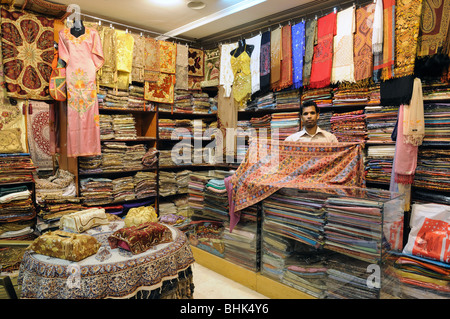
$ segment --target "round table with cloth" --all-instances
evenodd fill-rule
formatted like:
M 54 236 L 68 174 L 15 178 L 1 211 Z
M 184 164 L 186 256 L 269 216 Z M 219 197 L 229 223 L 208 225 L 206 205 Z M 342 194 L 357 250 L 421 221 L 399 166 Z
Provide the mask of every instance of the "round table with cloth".
M 22 285 L 20 298 L 37 299 L 86 299 L 115 298 L 168 298 L 175 299 L 192 298 L 193 292 L 192 273 L 191 266 L 194 262 L 194 257 L 185 235 L 179 230 L 171 226 L 166 226 L 171 230 L 173 239 L 171 242 L 157 245 L 152 249 L 136 255 L 121 248 L 110 249 L 107 239 L 109 235 L 118 229 L 122 228 L 124 223 L 120 220 L 111 222 L 107 225 L 97 227 L 85 232 L 96 238 L 103 245 L 96 254 L 77 262 L 42 255 L 30 250 L 25 252 L 20 268 L 17 284 Z

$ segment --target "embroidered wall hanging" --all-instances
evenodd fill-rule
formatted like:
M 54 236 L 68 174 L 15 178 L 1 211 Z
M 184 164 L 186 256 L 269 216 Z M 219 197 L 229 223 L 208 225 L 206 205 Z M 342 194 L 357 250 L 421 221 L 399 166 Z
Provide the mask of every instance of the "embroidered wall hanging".
M 199 49 L 191 48 L 189 48 L 188 55 L 188 75 L 193 76 L 203 76 L 204 74 L 204 51 Z
M 54 20 L 39 16 L 30 13 L 15 11 L 9 11 L 3 8 L 1 10 L 2 48 L 4 72 L 8 96 L 18 98 L 24 99 L 47 100 L 51 99 L 49 92 L 49 80 L 52 70 L 52 64 L 54 52 L 53 44 L 54 40 L 53 28 L 54 26 Z
M 205 76 L 204 80 L 201 84 L 202 87 L 217 86 L 219 82 L 220 70 L 220 51 L 217 47 L 217 49 L 207 50 L 204 51 L 205 60 L 204 65 L 204 70 Z
M 156 82 L 158 80 L 160 69 L 160 46 L 159 41 L 152 38 L 145 38 L 144 57 L 144 81 Z
M 145 82 L 144 91 L 144 99 L 147 100 L 160 103 L 168 103 L 172 104 L 174 101 L 174 94 L 175 74 L 159 73 L 159 77 L 157 82 Z
M 160 50 L 159 49 L 160 55 L 160 72 L 168 73 L 171 74 L 175 74 L 176 70 L 176 50 L 177 46 L 176 43 L 172 43 L 167 41 L 158 41 Z

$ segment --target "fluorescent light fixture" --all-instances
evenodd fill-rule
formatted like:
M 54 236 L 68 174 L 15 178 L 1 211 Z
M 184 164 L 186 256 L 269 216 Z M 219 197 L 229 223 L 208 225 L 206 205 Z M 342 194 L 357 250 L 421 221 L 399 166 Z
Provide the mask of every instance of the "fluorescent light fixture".
M 199 27 L 230 15 L 249 8 L 259 4 L 267 0 L 245 0 L 241 2 L 209 15 L 194 21 L 183 26 L 175 29 L 164 34 L 156 38 L 158 40 L 165 40 L 169 38 L 183 33 Z

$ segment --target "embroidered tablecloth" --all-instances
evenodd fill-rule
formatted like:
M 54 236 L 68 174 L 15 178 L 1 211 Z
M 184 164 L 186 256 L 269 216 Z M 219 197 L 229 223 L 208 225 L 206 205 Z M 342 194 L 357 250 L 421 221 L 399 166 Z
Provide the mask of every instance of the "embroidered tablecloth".
M 161 288 L 165 282 L 183 277 L 179 275 L 188 270 L 195 260 L 184 233 L 175 228 L 168 226 L 172 232 L 173 242 L 161 244 L 143 253 L 135 255 L 120 248 L 109 249 L 110 255 L 108 259 L 102 260 L 99 255 L 101 248 L 110 248 L 106 238 L 116 230 L 124 226 L 123 221 L 114 221 L 109 224 L 93 229 L 88 232 L 103 244 L 98 253 L 76 263 L 60 259 L 37 254 L 32 251 L 27 251 L 24 255 L 20 268 L 18 283 L 22 285 L 21 298 L 32 299 L 90 299 L 113 298 L 131 298 L 142 292 L 151 292 Z

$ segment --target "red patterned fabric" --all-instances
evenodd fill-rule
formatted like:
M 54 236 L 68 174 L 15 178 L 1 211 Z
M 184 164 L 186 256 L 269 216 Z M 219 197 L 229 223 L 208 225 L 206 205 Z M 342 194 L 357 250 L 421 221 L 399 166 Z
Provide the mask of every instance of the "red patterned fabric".
M 322 88 L 330 85 L 332 67 L 333 57 L 333 39 L 336 34 L 336 13 L 331 13 L 318 19 L 317 28 L 317 44 L 314 48 L 314 52 L 312 64 L 310 83 L 310 88 Z
M 39 16 L 29 13 L 17 11 L 10 11 L 1 8 L 2 48 L 4 70 L 7 92 L 8 96 L 22 99 L 51 100 L 49 93 L 49 81 L 52 70 L 52 62 L 54 54 L 54 20 Z
M 320 188 L 322 192 L 331 189 L 351 189 L 365 187 L 363 155 L 362 150 L 362 145 L 358 143 L 323 143 L 289 142 L 281 141 L 277 144 L 271 145 L 270 140 L 260 140 L 251 144 L 244 160 L 235 173 L 226 183 L 231 182 L 232 188 L 229 193 L 230 205 L 230 229 L 236 225 L 238 217 L 235 213 L 264 199 L 282 188 L 316 189 Z

